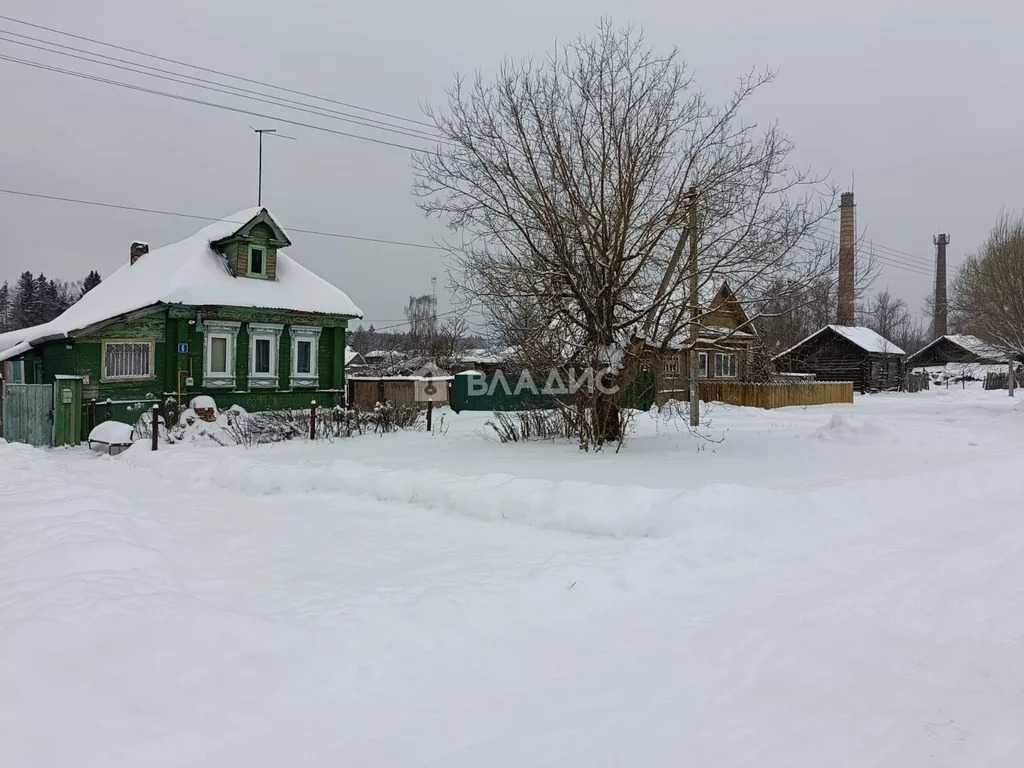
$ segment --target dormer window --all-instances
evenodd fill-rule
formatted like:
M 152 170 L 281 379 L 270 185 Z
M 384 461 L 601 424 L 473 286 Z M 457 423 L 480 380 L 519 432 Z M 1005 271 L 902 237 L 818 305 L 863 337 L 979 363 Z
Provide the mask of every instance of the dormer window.
M 247 275 L 253 277 L 266 277 L 266 252 L 264 246 L 256 246 L 250 245 L 248 248 L 248 264 Z
M 210 242 L 211 248 L 223 256 L 230 271 L 235 277 L 246 277 L 269 280 L 277 280 L 278 251 L 292 244 L 286 235 L 266 209 L 261 209 L 259 213 L 228 236 Z

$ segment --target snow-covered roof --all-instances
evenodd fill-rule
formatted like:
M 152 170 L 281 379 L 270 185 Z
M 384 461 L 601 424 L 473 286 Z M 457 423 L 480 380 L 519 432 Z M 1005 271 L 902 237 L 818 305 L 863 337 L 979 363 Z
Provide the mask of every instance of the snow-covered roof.
M 846 326 L 833 324 L 826 326 L 802 340 L 788 349 L 777 355 L 773 359 L 783 357 L 812 339 L 829 330 L 835 332 L 866 352 L 871 353 L 901 355 L 906 354 L 903 350 L 870 328 L 859 326 Z
M 342 290 L 312 272 L 279 250 L 277 254 L 276 280 L 235 278 L 229 270 L 225 257 L 212 248 L 210 244 L 229 237 L 264 213 L 280 228 L 268 209 L 256 207 L 242 211 L 210 225 L 182 241 L 153 250 L 139 258 L 135 264 L 126 263 L 53 321 L 38 326 L 0 334 L 0 360 L 8 359 L 45 340 L 68 337 L 76 331 L 137 310 L 160 304 L 217 305 L 240 307 L 260 307 L 305 312 L 362 317 L 363 313 Z
M 918 357 L 927 350 L 944 340 L 950 342 L 981 359 L 990 360 L 1003 360 L 1009 357 L 1005 352 L 972 335 L 962 334 L 948 334 L 934 340 L 916 352 L 910 358 Z
M 407 357 L 404 353 L 397 350 L 372 350 L 363 355 L 364 359 L 395 360 L 405 359 Z
M 502 350 L 474 349 L 463 352 L 459 358 L 459 362 L 465 364 L 477 363 L 486 364 L 502 364 L 505 360 L 505 356 Z
M 346 366 L 350 365 L 356 358 L 362 359 L 361 355 L 351 347 L 346 345 L 345 350 L 345 359 L 344 361 Z

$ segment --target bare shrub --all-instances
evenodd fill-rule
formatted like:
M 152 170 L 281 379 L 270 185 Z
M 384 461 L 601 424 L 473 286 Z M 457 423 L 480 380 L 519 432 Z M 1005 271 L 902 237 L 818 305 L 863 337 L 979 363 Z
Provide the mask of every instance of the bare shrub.
M 496 433 L 500 442 L 505 443 L 514 442 L 567 440 L 575 438 L 577 426 L 571 412 L 561 409 L 532 409 L 512 412 L 495 412 L 495 418 L 485 423 Z
M 390 402 L 376 404 L 374 410 L 368 414 L 368 422 L 372 427 L 374 432 L 378 434 L 385 434 L 399 430 L 416 428 L 425 417 L 419 406 L 415 404 L 397 404 Z

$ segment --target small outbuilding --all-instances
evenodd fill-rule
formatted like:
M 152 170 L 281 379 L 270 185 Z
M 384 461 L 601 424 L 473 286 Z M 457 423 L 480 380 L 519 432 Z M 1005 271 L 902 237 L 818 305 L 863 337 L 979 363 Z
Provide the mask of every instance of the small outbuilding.
M 862 392 L 900 389 L 902 385 L 905 352 L 893 343 L 869 328 L 858 326 L 828 325 L 772 359 L 779 373 L 813 374 L 817 381 L 852 381 L 856 390 Z
M 963 334 L 953 334 L 939 337 L 907 358 L 906 364 L 908 368 L 943 366 L 951 363 L 958 364 L 1007 365 L 1009 359 L 1006 354 L 974 336 Z

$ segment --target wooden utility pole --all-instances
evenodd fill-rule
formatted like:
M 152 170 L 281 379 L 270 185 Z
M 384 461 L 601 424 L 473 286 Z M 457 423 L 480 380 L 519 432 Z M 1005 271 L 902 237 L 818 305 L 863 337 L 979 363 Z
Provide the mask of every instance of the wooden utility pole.
M 676 269 L 681 259 L 684 248 L 690 234 L 689 223 L 686 229 L 681 233 L 665 271 L 649 310 L 646 315 L 643 328 L 646 342 L 650 342 L 655 320 L 658 310 L 676 275 Z M 691 201 L 688 205 L 688 210 L 691 210 L 692 199 L 696 189 L 691 187 L 687 194 Z
M 698 326 L 700 311 L 698 269 L 698 248 L 699 242 L 697 200 L 697 189 L 690 187 L 688 205 L 689 211 L 688 221 L 690 252 L 688 266 L 688 297 L 690 305 L 690 328 L 689 371 L 689 405 L 690 427 L 699 427 L 700 406 L 699 385 L 699 354 L 696 346 L 699 338 Z
M 1009 397 L 1013 398 L 1015 395 L 1015 362 L 1012 358 L 1009 363 L 1008 372 L 1008 391 Z

